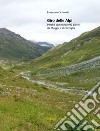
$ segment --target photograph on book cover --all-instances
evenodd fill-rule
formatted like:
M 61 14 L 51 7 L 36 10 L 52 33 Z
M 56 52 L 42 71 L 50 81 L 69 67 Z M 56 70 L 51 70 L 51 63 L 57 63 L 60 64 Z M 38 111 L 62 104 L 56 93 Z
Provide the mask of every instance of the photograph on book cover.
M 0 131 L 100 131 L 100 14 L 99 16 L 100 8 L 100 1 L 98 0 L 52 0 L 0 0 Z

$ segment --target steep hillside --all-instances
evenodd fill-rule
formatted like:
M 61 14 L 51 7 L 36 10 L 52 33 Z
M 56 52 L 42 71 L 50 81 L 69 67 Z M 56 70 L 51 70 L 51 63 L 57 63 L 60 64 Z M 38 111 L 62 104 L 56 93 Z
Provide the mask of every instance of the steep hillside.
M 13 130 L 20 131 L 24 130 L 31 131 L 54 131 L 53 128 L 58 121 L 68 112 L 75 107 L 76 103 L 78 103 L 87 92 L 91 95 L 89 90 L 100 81 L 100 32 L 100 27 L 92 31 L 83 34 L 79 37 L 66 44 L 60 45 L 51 50 L 47 53 L 40 57 L 30 62 L 27 62 L 22 65 L 22 63 L 19 63 L 14 67 L 7 70 L 0 68 L 0 118 L 1 116 L 0 123 L 0 129 L 3 131 L 5 130 L 10 131 L 15 131 Z M 99 119 L 92 113 L 85 118 L 87 122 L 88 126 L 93 118 L 95 120 L 99 123 Z M 99 96 L 97 96 L 97 99 L 100 100 Z M 91 99 L 94 96 L 90 96 Z M 100 85 L 99 82 L 98 86 Z M 82 124 L 78 125 L 79 126 Z
M 40 57 L 36 59 L 31 62 L 30 62 L 28 66 L 33 68 L 34 66 L 39 68 L 37 69 L 40 70 L 38 69 L 43 70 L 45 69 L 54 68 L 66 66 L 79 63 L 85 61 L 89 60 L 98 56 L 100 56 L 100 27 L 97 28 L 91 31 L 84 33 L 78 37 L 74 39 L 67 43 L 61 44 L 63 45 L 58 45 L 58 46 L 48 51 L 47 53 Z
M 14 69 L 25 70 L 30 70 L 32 75 L 33 75 L 33 79 L 44 79 L 56 82 L 64 82 L 69 83 L 65 86 L 68 87 L 83 87 L 86 89 L 88 89 L 92 87 L 97 83 L 100 81 L 100 27 L 97 28 L 91 31 L 83 33 L 83 34 L 67 43 L 65 43 L 54 48 L 50 50 L 45 54 L 42 56 L 32 61 L 21 66 L 20 65 L 15 67 L 14 68 Z
M 42 47 L 38 45 L 23 38 L 21 36 L 14 33 L 4 28 L 0 28 L 0 60 L 4 60 L 17 61 L 24 61 L 33 59 L 40 56 L 50 49 L 51 48 L 46 47 Z

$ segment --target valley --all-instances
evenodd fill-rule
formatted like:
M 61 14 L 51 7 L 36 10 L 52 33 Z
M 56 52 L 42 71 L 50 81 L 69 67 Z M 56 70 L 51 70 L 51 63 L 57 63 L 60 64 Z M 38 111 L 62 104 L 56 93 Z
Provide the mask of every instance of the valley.
M 49 47 L 44 47 L 29 41 L 14 33 L 6 29 L 0 29 L 0 131 L 54 131 L 53 127 L 54 127 L 56 123 L 60 121 L 65 115 L 69 111 L 74 108 L 75 104 L 79 102 L 86 94 L 90 93 L 90 91 L 96 84 L 100 82 L 100 27 L 98 27 L 91 31 L 83 33 L 83 34 L 69 42 L 66 42 L 53 48 Z M 89 124 L 94 115 L 91 113 L 86 119 Z M 43 45 L 45 43 L 39 43 Z M 100 100 L 100 97 L 97 99 Z

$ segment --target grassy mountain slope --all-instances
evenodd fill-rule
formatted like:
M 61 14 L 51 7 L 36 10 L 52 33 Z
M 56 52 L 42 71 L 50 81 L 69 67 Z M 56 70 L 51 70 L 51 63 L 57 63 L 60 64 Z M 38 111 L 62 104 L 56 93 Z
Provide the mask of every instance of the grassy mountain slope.
M 66 66 L 82 62 L 88 60 L 89 60 L 98 56 L 100 56 L 100 27 L 97 28 L 91 31 L 84 33 L 80 36 L 74 39 L 67 43 L 65 43 L 56 47 L 52 49 L 42 56 L 37 59 L 33 60 L 35 61 L 30 62 L 29 66 L 31 67 L 33 66 L 34 68 L 34 66 L 38 67 L 38 69 L 44 68 L 44 69 L 60 67 Z
M 20 131 L 51 131 L 52 130 L 54 125 L 66 114 L 66 111 L 70 110 L 79 99 L 80 97 L 80 100 L 82 96 L 78 95 L 77 96 L 76 98 L 74 94 L 67 93 L 63 93 L 49 89 L 48 89 L 42 85 L 39 85 L 23 78 L 18 74 L 17 73 L 12 71 L 13 70 L 5 70 L 1 68 L 0 69 L 0 131 L 15 131 L 13 130 Z
M 3 72 L 3 77 L 0 77 L 0 130 L 3 131 L 15 131 L 13 130 L 20 131 L 52 131 L 50 130 L 55 131 L 53 128 L 58 121 L 61 120 L 66 113 L 67 112 L 71 110 L 78 101 L 82 99 L 83 95 L 76 94 L 67 92 L 68 93 L 60 92 L 56 91 L 46 87 L 42 85 L 39 85 L 35 83 L 25 79 L 19 74 L 16 73 L 18 72 L 14 72 L 10 69 L 11 70 L 5 70 L 1 68 L 0 69 L 1 75 Z M 87 119 L 88 123 L 91 119 L 92 115 L 90 115 Z
M 5 76 L 10 76 L 9 72 L 4 70 L 4 69 L 0 67 L 0 79 L 7 77 Z
M 48 51 L 47 53 L 40 57 L 30 62 L 25 64 L 25 65 L 13 67 L 16 69 L 22 70 L 30 70 L 33 75 L 35 79 L 45 79 L 55 81 L 65 82 L 69 83 L 65 86 L 68 87 L 83 87 L 86 89 L 88 89 L 95 85 L 96 83 L 100 81 L 100 38 L 100 27 L 97 28 L 91 31 L 83 33 L 83 34 L 69 42 L 58 46 Z
M 54 131 L 53 128 L 56 123 L 69 111 L 73 108 L 76 103 L 82 99 L 83 94 L 79 95 L 74 92 L 72 94 L 68 89 L 68 92 L 60 92 L 56 90 L 52 90 L 51 88 L 47 88 L 43 85 L 34 83 L 33 79 L 44 80 L 57 84 L 58 81 L 62 89 L 67 88 L 72 90 L 72 86 L 77 92 L 77 88 L 81 93 L 81 90 L 84 90 L 83 87 L 87 90 L 93 87 L 96 83 L 100 81 L 100 35 L 100 27 L 94 30 L 83 34 L 79 37 L 73 40 L 67 44 L 66 43 L 55 48 L 51 50 L 47 53 L 41 57 L 34 60 L 23 65 L 20 64 L 15 67 L 11 69 L 7 70 L 0 68 L 0 123 L 0 127 L 1 131 L 15 131 L 13 130 L 20 131 Z M 28 74 L 30 70 L 30 73 L 36 75 L 32 75 L 27 79 L 23 78 L 21 74 L 24 73 Z M 84 120 L 87 120 L 89 125 L 92 118 L 95 119 L 94 115 L 92 113 Z M 14 70 L 18 68 L 20 70 Z M 55 87 L 58 88 L 60 87 Z
M 42 47 L 21 37 L 21 36 L 14 33 L 4 28 L 0 28 L 0 60 L 5 60 L 9 61 L 7 60 L 14 61 L 24 61 L 33 59 L 40 56 L 50 49 L 51 48 L 46 47 Z

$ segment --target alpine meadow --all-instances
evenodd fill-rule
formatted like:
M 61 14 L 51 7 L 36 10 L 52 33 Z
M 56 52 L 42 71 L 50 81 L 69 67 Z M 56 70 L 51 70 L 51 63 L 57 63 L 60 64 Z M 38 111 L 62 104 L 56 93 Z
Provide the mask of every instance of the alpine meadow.
M 50 45 L 50 47 L 46 46 L 40 46 L 44 44 L 44 43 L 37 44 L 34 42 L 27 40 L 19 35 L 9 30 L 4 28 L 0 28 L 0 131 L 55 131 L 54 126 L 65 116 L 67 112 L 71 111 L 78 102 L 81 101 L 84 96 L 89 93 L 89 92 L 96 84 L 100 82 L 100 26 L 90 31 L 84 33 L 69 42 L 65 42 L 57 46 Z M 88 124 L 90 124 L 92 118 L 93 118 L 100 122 L 92 112 L 88 117 L 84 118 L 88 121 Z M 75 131 L 75 129 L 69 129 L 69 131 Z M 100 101 L 100 94 L 97 100 Z M 94 128 L 99 131 L 100 129 Z

